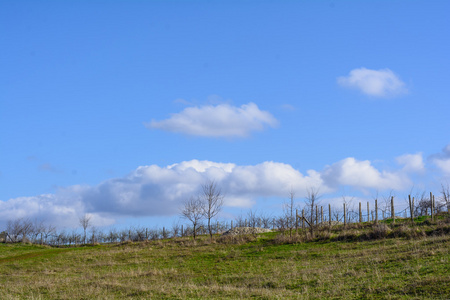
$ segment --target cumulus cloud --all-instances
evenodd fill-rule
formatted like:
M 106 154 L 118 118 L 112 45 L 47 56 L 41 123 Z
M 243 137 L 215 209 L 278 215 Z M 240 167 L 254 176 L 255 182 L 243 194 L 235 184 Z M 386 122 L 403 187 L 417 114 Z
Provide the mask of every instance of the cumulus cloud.
M 358 90 L 367 95 L 378 97 L 385 97 L 394 96 L 406 93 L 408 91 L 404 82 L 393 72 L 389 69 L 374 70 L 363 68 L 351 70 L 348 76 L 338 77 L 337 81 L 341 86 Z
M 441 153 L 435 154 L 430 157 L 432 162 L 446 175 L 450 175 L 450 144 L 448 144 L 442 151 Z
M 189 107 L 178 113 L 172 114 L 169 119 L 158 121 L 153 120 L 145 126 L 149 128 L 192 135 L 207 137 L 244 137 L 249 136 L 252 131 L 260 131 L 268 127 L 273 127 L 277 126 L 278 122 L 269 112 L 260 110 L 254 102 L 237 107 L 227 104 L 209 105 L 198 107 Z
M 327 167 L 326 167 L 322 173 L 322 177 L 325 183 L 326 184 L 332 187 L 336 187 L 340 185 L 349 186 L 360 189 L 368 189 L 372 188 L 377 189 L 393 189 L 397 190 L 402 189 L 409 185 L 410 182 L 403 172 L 398 172 L 380 171 L 373 166 L 369 160 L 361 161 L 351 157 L 342 160 Z
M 138 167 L 126 177 L 110 179 L 94 186 L 73 186 L 62 188 L 53 194 L 17 198 L 6 201 L 0 201 L 0 219 L 4 220 L 21 217 L 42 218 L 58 224 L 68 226 L 77 224 L 79 216 L 88 213 L 92 214 L 94 222 L 105 224 L 111 223 L 115 218 L 134 216 L 169 216 L 178 214 L 180 203 L 193 195 L 198 194 L 201 184 L 211 179 L 216 181 L 226 195 L 224 204 L 229 207 L 250 207 L 257 197 L 285 196 L 288 190 L 292 187 L 301 195 L 309 187 L 316 187 L 323 184 L 319 173 L 310 170 L 306 176 L 289 165 L 275 162 L 265 162 L 256 165 L 240 166 L 229 163 L 220 163 L 208 161 L 191 160 L 163 167 L 155 165 Z
M 59 226 L 77 226 L 79 217 L 86 213 L 90 214 L 95 226 L 108 225 L 123 217 L 156 216 L 173 216 L 178 214 L 181 202 L 199 193 L 201 185 L 209 180 L 215 180 L 225 194 L 225 206 L 249 208 L 261 197 L 286 197 L 291 188 L 299 198 L 304 197 L 310 188 L 320 189 L 321 193 L 326 194 L 335 191 L 342 185 L 358 189 L 402 189 L 410 183 L 406 171 L 410 169 L 416 170 L 421 166 L 419 157 L 412 155 L 398 158 L 405 167 L 396 172 L 390 172 L 376 169 L 369 161 L 359 161 L 354 158 L 347 158 L 326 167 L 321 171 L 309 170 L 303 174 L 288 164 L 270 161 L 254 165 L 237 165 L 232 163 L 192 160 L 170 165 L 164 167 L 153 165 L 139 167 L 124 177 L 107 180 L 96 185 L 77 185 L 59 189 L 56 193 L 29 197 L 20 197 L 0 202 L 0 220 L 5 220 L 22 217 L 44 219 Z
M 399 164 L 404 165 L 403 169 L 406 171 L 413 172 L 421 172 L 425 170 L 425 166 L 423 160 L 422 153 L 419 153 L 415 154 L 407 154 L 397 157 L 396 159 Z

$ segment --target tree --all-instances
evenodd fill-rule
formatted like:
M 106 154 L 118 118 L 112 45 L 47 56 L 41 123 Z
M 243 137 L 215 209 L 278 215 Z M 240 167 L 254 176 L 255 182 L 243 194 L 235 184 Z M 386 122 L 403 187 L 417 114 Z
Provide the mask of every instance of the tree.
M 25 219 L 19 218 L 20 219 L 10 220 L 7 223 L 7 230 L 6 230 L 9 238 L 11 242 L 14 242 L 25 241 L 27 238 L 32 232 L 33 228 L 33 224 L 29 219 Z
M 203 213 L 204 217 L 208 220 L 208 230 L 210 235 L 210 239 L 212 239 L 212 232 L 211 219 L 215 217 L 222 209 L 224 201 L 224 197 L 214 181 L 209 181 L 202 185 L 201 201 L 203 202 Z
M 289 192 L 289 197 L 290 201 L 289 202 L 285 202 L 283 206 L 284 210 L 284 217 L 287 221 L 286 224 L 289 229 L 290 235 L 291 238 L 292 236 L 292 232 L 293 228 L 296 224 L 296 216 L 294 216 L 295 205 L 294 207 L 294 205 L 295 193 L 292 188 L 291 188 Z
M 83 243 L 86 244 L 86 232 L 88 227 L 90 226 L 91 216 L 87 214 L 83 214 L 85 215 L 79 218 L 79 223 L 82 227 L 84 231 L 83 239 Z
M 441 185 L 442 189 L 441 191 L 442 195 L 442 199 L 444 203 L 447 207 L 447 211 L 450 212 L 450 187 L 448 183 L 446 185 L 442 184 Z
M 314 220 L 315 214 L 314 216 L 315 206 L 317 205 L 320 198 L 319 191 L 319 189 L 313 188 L 309 188 L 307 191 L 306 202 L 307 206 L 310 211 L 309 221 L 310 225 L 311 236 L 313 237 L 314 235 Z
M 193 227 L 193 237 L 195 241 L 196 235 L 196 231 L 197 227 L 202 219 L 204 218 L 204 204 L 199 197 L 193 198 L 195 197 L 191 197 L 191 198 L 183 203 L 183 206 L 180 213 L 182 217 L 188 220 L 192 223 Z

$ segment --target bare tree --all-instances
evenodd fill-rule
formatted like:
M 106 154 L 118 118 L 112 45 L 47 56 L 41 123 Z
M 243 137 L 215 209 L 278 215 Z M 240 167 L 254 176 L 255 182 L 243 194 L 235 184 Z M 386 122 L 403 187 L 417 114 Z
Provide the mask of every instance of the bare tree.
M 295 225 L 296 216 L 294 216 L 295 205 L 294 207 L 294 205 L 295 193 L 292 188 L 291 188 L 289 192 L 289 202 L 285 202 L 283 206 L 284 214 L 284 216 L 286 220 L 286 224 L 289 229 L 290 235 L 292 238 L 292 232 L 293 228 Z
M 314 219 L 315 215 L 314 213 L 316 204 L 317 205 L 320 198 L 319 191 L 319 189 L 314 188 L 310 188 L 307 190 L 306 203 L 310 213 L 309 220 L 310 226 L 311 236 L 314 236 Z
M 195 241 L 196 235 L 196 231 L 197 227 L 201 221 L 204 217 L 204 204 L 199 197 L 193 198 L 195 197 L 191 197 L 189 200 L 185 201 L 181 210 L 181 216 L 191 222 L 193 227 L 193 237 Z
M 442 190 L 441 188 L 442 199 L 444 203 L 447 207 L 447 212 L 450 212 L 450 187 L 448 183 L 446 185 L 442 184 L 441 183 Z
M 222 209 L 224 201 L 224 197 L 221 192 L 220 187 L 219 189 L 214 181 L 209 181 L 202 185 L 202 192 L 200 197 L 203 204 L 202 206 L 203 210 L 203 214 L 208 223 L 208 229 L 211 240 L 213 235 L 211 223 L 211 219 L 215 217 Z
M 20 219 L 10 220 L 7 223 L 7 232 L 9 239 L 13 242 L 17 242 L 26 240 L 28 236 L 32 233 L 33 229 L 33 224 L 29 219 L 25 219 L 19 218 Z
M 86 232 L 90 225 L 91 218 L 92 217 L 87 214 L 83 214 L 85 215 L 79 218 L 79 223 L 82 227 L 84 231 L 83 239 L 83 243 L 86 244 Z

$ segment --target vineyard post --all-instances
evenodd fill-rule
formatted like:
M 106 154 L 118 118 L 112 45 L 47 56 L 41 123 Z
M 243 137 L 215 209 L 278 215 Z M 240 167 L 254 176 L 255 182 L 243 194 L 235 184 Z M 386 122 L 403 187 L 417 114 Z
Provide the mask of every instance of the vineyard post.
M 412 204 L 411 195 L 408 195 L 409 203 L 410 213 L 410 217 L 412 223 L 413 221 L 413 208 Z
M 362 223 L 362 215 L 361 202 L 359 202 L 359 223 Z
M 393 224 L 395 224 L 395 215 L 394 202 L 394 198 L 392 195 L 391 200 L 391 216 L 393 220 Z
M 346 226 L 346 221 L 347 223 L 346 214 L 346 205 L 344 202 L 343 206 L 344 210 L 344 229 Z
M 322 205 L 320 209 L 321 211 L 321 226 L 323 223 L 323 207 Z
M 329 204 L 329 226 L 331 230 L 331 204 Z
M 375 199 L 375 224 L 379 223 L 378 222 L 378 210 L 377 199 Z
M 370 222 L 370 212 L 369 205 L 369 201 L 367 201 L 367 215 L 368 213 L 367 218 L 367 222 Z

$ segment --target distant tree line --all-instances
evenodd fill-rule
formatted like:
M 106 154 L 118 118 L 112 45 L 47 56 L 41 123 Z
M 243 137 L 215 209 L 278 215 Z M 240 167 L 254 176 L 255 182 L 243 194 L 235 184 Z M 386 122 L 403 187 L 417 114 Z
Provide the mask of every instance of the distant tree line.
M 353 198 L 343 197 L 344 206 L 339 208 L 324 207 L 320 206 L 320 196 L 318 190 L 310 189 L 301 203 L 296 203 L 295 194 L 292 190 L 286 194 L 288 200 L 284 203 L 282 215 L 276 216 L 255 210 L 248 210 L 246 214 L 237 215 L 234 220 L 224 221 L 219 221 L 217 217 L 221 211 L 224 203 L 224 194 L 214 181 L 209 181 L 202 185 L 199 194 L 186 200 L 180 208 L 180 220 L 174 223 L 168 228 L 152 228 L 137 226 L 132 226 L 126 229 L 109 228 L 101 230 L 92 225 L 90 214 L 85 214 L 79 218 L 79 228 L 69 229 L 59 229 L 55 226 L 42 221 L 20 218 L 7 221 L 5 230 L 0 233 L 0 242 L 25 242 L 58 246 L 103 243 L 119 243 L 129 241 L 142 241 L 184 237 L 193 237 L 208 234 L 211 240 L 213 235 L 222 233 L 235 227 L 258 227 L 277 230 L 282 232 L 289 231 L 290 236 L 298 228 L 309 229 L 312 235 L 316 227 L 332 221 L 336 223 L 349 223 L 361 221 L 361 217 L 365 221 L 374 220 L 374 208 L 370 209 L 368 203 L 366 211 L 362 215 L 360 203 L 359 210 L 354 207 Z M 414 197 L 412 213 L 414 217 L 425 216 L 450 210 L 450 185 L 442 185 L 440 195 L 437 200 L 431 193 L 417 193 Z M 391 193 L 383 197 L 377 197 L 373 200 L 378 200 L 377 214 L 380 220 L 392 216 L 390 201 L 394 197 Z M 400 211 L 395 210 L 394 215 L 398 217 L 407 216 L 410 210 L 408 207 Z M 188 223 L 180 223 L 184 219 Z M 408 199 L 404 199 L 405 204 Z

